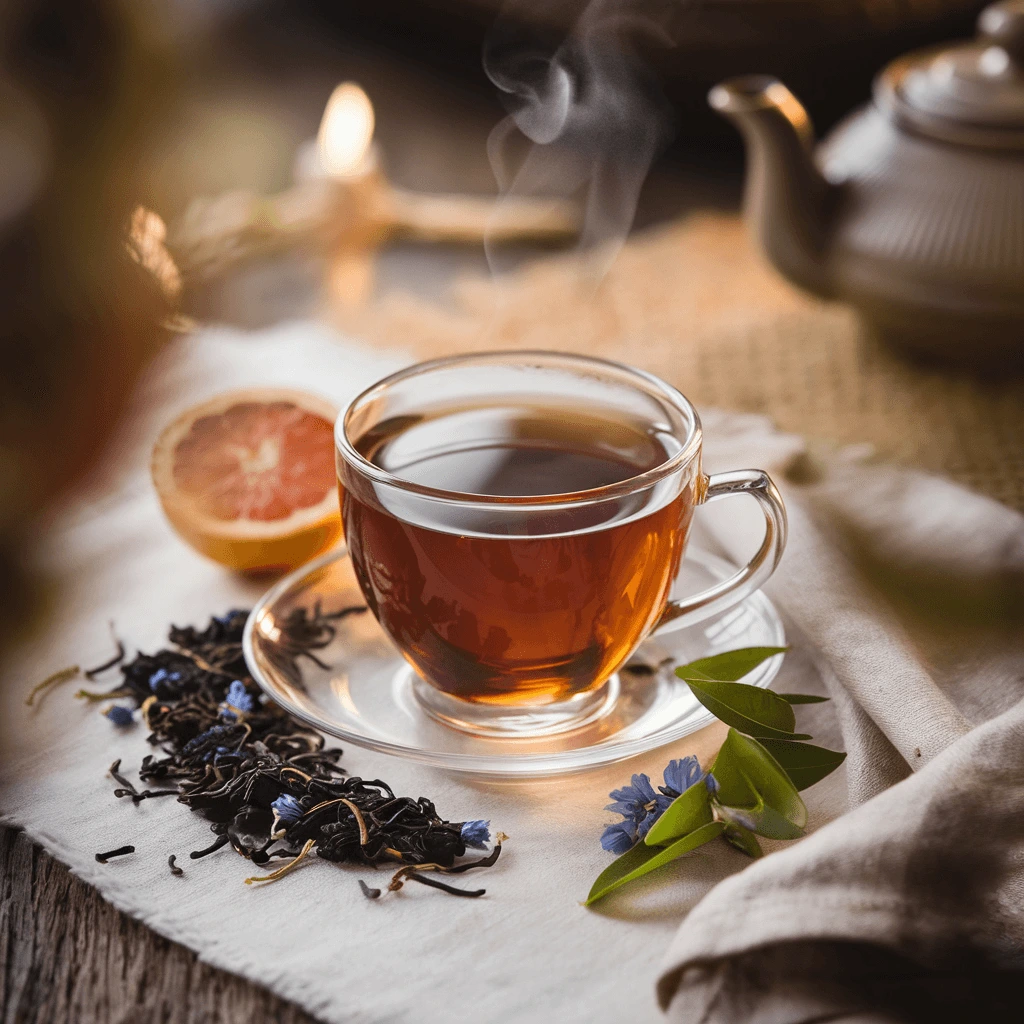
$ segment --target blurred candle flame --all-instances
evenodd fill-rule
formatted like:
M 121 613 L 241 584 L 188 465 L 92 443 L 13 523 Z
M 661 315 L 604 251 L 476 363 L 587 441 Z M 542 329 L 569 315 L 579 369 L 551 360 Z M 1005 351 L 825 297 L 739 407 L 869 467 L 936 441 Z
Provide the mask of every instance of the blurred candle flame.
M 354 175 L 362 169 L 374 134 L 375 120 L 372 103 L 362 88 L 350 81 L 337 86 L 328 101 L 320 126 L 318 137 L 319 160 L 322 171 L 331 176 L 344 177 Z

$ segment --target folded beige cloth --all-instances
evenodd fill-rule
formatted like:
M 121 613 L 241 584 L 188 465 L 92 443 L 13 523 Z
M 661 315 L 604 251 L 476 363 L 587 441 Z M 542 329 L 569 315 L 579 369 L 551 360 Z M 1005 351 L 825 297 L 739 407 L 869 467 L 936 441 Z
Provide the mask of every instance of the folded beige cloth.
M 843 465 L 811 484 L 786 490 L 793 529 L 784 567 L 768 588 L 816 662 L 832 702 L 817 709 L 811 728 L 817 741 L 847 750 L 848 811 L 837 805 L 831 779 L 806 793 L 815 830 L 808 838 L 779 850 L 714 887 L 689 913 L 671 945 L 659 983 L 659 999 L 673 1021 L 799 1024 L 822 1021 L 984 1020 L 1017 1004 L 1024 987 L 1024 700 L 1024 520 L 1018 514 L 939 479 L 909 472 Z

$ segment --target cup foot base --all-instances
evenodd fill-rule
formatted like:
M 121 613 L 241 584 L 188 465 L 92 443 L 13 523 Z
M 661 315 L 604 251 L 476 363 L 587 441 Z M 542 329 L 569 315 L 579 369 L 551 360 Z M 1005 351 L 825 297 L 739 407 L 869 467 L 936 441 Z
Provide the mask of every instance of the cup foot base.
M 531 739 L 561 734 L 591 725 L 612 711 L 620 695 L 620 682 L 617 674 L 612 676 L 600 687 L 558 703 L 530 708 L 479 705 L 447 695 L 427 683 L 409 666 L 403 666 L 396 678 L 396 687 L 409 689 L 421 709 L 432 718 L 451 728 L 482 737 L 506 739 Z

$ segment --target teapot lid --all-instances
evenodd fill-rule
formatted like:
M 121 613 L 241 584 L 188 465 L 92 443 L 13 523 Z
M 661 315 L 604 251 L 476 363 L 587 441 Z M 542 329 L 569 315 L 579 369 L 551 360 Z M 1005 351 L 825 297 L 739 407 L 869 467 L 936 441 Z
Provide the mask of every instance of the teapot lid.
M 977 39 L 961 45 L 912 53 L 892 63 L 879 75 L 875 88 L 876 101 L 905 127 L 950 142 L 994 148 L 1024 148 L 1024 0 L 1003 0 L 986 8 L 979 17 Z

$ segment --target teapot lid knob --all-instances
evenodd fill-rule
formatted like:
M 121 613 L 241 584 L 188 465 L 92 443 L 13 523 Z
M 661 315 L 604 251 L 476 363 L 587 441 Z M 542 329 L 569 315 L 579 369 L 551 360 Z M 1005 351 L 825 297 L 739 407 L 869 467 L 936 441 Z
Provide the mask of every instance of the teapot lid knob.
M 988 42 L 1002 49 L 1015 64 L 1024 64 L 1024 0 L 1002 0 L 984 9 L 979 18 L 978 25 L 979 34 Z
M 985 8 L 978 19 L 978 39 L 956 45 L 915 52 L 896 60 L 879 75 L 875 85 L 875 100 L 901 127 L 948 142 L 1005 150 L 1024 150 L 1024 0 L 1002 0 Z

